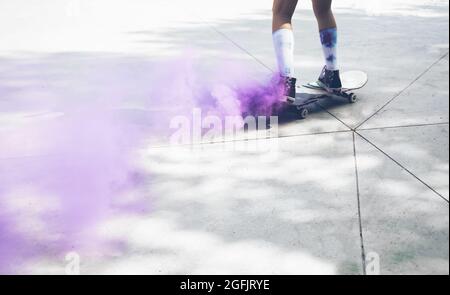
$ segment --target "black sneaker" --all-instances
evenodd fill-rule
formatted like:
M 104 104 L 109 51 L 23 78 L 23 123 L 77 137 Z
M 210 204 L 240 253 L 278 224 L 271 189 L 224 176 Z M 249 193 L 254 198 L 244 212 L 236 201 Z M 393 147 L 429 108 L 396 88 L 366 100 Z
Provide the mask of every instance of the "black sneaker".
M 294 102 L 295 101 L 296 93 L 296 84 L 297 80 L 296 78 L 288 77 L 281 77 L 281 80 L 284 85 L 284 93 L 283 93 L 286 100 L 290 102 Z
M 342 82 L 341 82 L 339 70 L 332 71 L 327 69 L 328 68 L 324 67 L 320 76 L 317 83 L 321 87 L 330 92 L 334 92 L 339 91 L 342 89 Z

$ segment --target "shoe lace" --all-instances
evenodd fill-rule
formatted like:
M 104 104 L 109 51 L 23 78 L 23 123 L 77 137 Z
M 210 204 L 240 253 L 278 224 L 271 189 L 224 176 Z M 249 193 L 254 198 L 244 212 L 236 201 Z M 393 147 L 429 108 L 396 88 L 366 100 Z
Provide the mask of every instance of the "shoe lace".
M 325 66 L 322 71 L 321 76 L 326 83 L 332 85 L 330 84 L 334 84 L 339 78 L 339 76 L 337 72 L 333 71 L 328 71 Z
M 327 73 L 326 66 L 323 67 L 323 68 L 320 76 L 324 78 L 326 77 L 326 71 Z

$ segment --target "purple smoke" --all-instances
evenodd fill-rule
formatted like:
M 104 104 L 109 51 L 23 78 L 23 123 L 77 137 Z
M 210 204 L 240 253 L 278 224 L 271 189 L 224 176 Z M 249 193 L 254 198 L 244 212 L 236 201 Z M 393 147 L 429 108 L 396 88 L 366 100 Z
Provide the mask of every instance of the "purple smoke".
M 28 150 L 37 154 L 27 157 L 15 157 L 1 161 L 0 175 L 2 180 L 0 220 L 6 236 L 2 241 L 2 250 L 0 259 L 7 259 L 11 251 L 24 255 L 38 255 L 41 248 L 45 245 L 49 246 L 47 251 L 67 251 L 73 248 L 83 248 L 87 238 L 91 239 L 93 235 L 90 231 L 99 222 L 108 216 L 111 207 L 125 191 L 139 184 L 138 170 L 131 165 L 132 150 L 138 143 L 137 135 L 132 127 L 123 122 L 118 122 L 104 109 L 89 105 L 89 109 L 81 109 L 25 129 L 18 129 L 14 132 L 34 134 L 32 144 L 36 145 L 36 150 Z M 33 226 L 43 223 L 47 235 L 34 235 L 28 233 L 34 231 Z M 5 154 L 12 151 L 4 147 Z M 22 224 L 33 220 L 35 224 Z M 26 200 L 29 204 L 22 204 L 22 200 Z M 16 144 L 26 144 L 26 142 L 16 142 Z
M 136 151 L 170 136 L 169 122 L 173 116 L 192 114 L 192 108 L 201 108 L 204 114 L 220 116 L 270 115 L 279 104 L 280 90 L 277 75 L 258 81 L 249 70 L 235 62 L 225 62 L 213 68 L 204 67 L 189 55 L 175 59 L 155 62 L 130 59 L 118 61 L 114 58 L 102 60 L 88 60 L 89 66 L 83 64 L 86 60 L 69 60 L 78 67 L 60 72 L 61 63 L 44 61 L 40 64 L 20 64 L 18 68 L 36 79 L 16 92 L 0 84 L 0 93 L 5 95 L 0 103 L 2 114 L 18 114 L 20 119 L 0 127 L 0 273 L 20 272 L 21 263 L 37 257 L 59 255 L 73 249 L 94 248 L 104 242 L 95 238 L 95 227 L 103 221 L 114 217 L 116 210 L 130 210 L 141 213 L 151 209 L 151 197 L 144 194 L 142 189 L 150 175 L 142 172 L 135 156 Z M 45 93 L 32 96 L 40 86 L 39 80 L 50 76 L 54 80 L 46 86 Z M 139 196 L 138 200 L 124 201 L 129 191 L 136 191 Z M 36 118 L 24 114 L 37 113 Z M 39 113 L 43 108 L 47 112 Z

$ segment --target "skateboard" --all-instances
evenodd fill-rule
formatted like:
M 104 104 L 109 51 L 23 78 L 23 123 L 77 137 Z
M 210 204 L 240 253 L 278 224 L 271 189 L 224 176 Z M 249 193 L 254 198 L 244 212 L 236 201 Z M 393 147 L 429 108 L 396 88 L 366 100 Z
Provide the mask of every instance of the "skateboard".
M 289 100 L 287 103 L 298 110 L 300 118 L 305 119 L 309 114 L 308 106 L 317 102 L 322 99 L 335 98 L 343 98 L 352 104 L 358 100 L 357 96 L 353 91 L 363 88 L 367 84 L 368 80 L 367 74 L 361 71 L 349 71 L 341 74 L 342 87 L 341 91 L 335 92 L 329 92 L 321 87 L 315 82 L 310 83 L 297 87 L 295 100 Z

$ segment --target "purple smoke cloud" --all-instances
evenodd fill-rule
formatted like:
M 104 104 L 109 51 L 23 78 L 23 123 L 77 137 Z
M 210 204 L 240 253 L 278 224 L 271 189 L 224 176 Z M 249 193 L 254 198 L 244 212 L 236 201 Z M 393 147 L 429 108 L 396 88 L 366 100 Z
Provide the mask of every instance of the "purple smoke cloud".
M 281 90 L 276 74 L 259 81 L 253 78 L 251 72 L 236 62 L 225 62 L 213 68 L 205 68 L 188 54 L 179 58 L 155 62 L 132 60 L 118 62 L 114 59 L 88 62 L 94 66 L 61 73 L 57 70 L 62 64 L 44 61 L 39 65 L 20 65 L 20 71 L 24 70 L 38 81 L 54 72 L 53 81 L 46 87 L 45 94 L 35 97 L 27 94 L 36 92 L 37 84 L 24 85 L 18 93 L 0 84 L 0 94 L 4 95 L 4 101 L 0 101 L 2 114 L 18 114 L 19 120 L 10 122 L 0 128 L 0 273 L 20 272 L 22 264 L 37 257 L 59 255 L 73 249 L 96 247 L 104 242 L 95 238 L 95 226 L 113 216 L 116 210 L 130 210 L 141 213 L 151 210 L 151 196 L 142 195 L 136 200 L 125 202 L 126 194 L 134 190 L 139 192 L 149 175 L 143 172 L 136 161 L 135 152 L 150 143 L 170 136 L 169 122 L 173 116 L 192 115 L 192 108 L 200 108 L 205 115 L 228 116 L 269 115 L 278 107 Z M 36 119 L 26 114 L 36 112 L 46 108 L 48 114 L 38 114 Z

